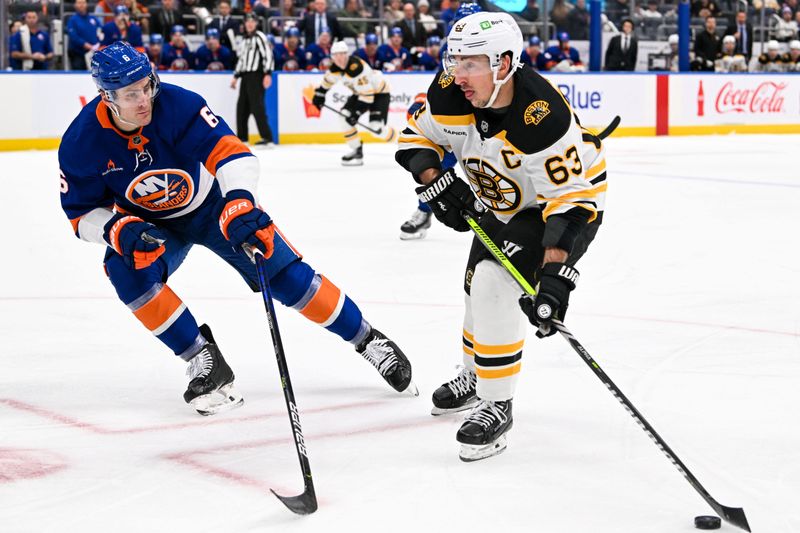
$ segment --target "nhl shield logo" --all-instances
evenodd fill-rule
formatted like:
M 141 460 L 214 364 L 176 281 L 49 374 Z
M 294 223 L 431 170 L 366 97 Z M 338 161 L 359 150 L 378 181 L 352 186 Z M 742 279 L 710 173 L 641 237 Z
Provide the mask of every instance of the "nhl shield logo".
M 526 125 L 538 125 L 550 112 L 549 107 L 549 103 L 543 100 L 536 100 L 527 107 L 524 113 L 524 121 Z

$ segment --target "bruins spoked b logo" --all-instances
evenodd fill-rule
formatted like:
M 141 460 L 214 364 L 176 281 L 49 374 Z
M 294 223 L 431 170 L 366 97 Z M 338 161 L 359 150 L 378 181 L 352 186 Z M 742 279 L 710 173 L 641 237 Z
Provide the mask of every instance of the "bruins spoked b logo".
M 501 212 L 514 211 L 519 207 L 521 200 L 521 191 L 518 185 L 509 178 L 497 172 L 495 168 L 487 162 L 477 158 L 470 158 L 463 160 L 469 182 L 481 202 L 494 211 Z

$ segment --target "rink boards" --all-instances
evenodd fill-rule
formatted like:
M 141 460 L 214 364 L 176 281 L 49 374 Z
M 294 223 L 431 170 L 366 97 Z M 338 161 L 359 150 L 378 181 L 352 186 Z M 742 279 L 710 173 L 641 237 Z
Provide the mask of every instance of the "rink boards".
M 627 74 L 599 73 L 595 74 L 554 74 L 546 77 L 560 88 L 587 127 L 602 129 L 615 115 L 621 115 L 622 121 L 615 136 L 688 135 L 730 133 L 800 133 L 800 76 L 793 74 Z M 63 132 L 82 106 L 97 94 L 87 73 L 1 73 L 0 78 L 0 99 L 4 120 L 0 125 L 0 150 L 41 149 L 56 148 Z M 340 122 L 334 114 L 326 111 L 320 114 L 310 103 L 314 87 L 320 83 L 322 75 L 318 73 L 281 73 L 274 74 L 273 88 L 266 93 L 269 121 L 281 143 L 342 143 Z M 161 75 L 162 81 L 178 84 L 204 95 L 213 111 L 234 125 L 237 91 L 230 89 L 230 73 L 166 73 Z M 423 73 L 386 74 L 391 87 L 390 125 L 399 129 L 405 124 L 407 108 L 417 95 L 425 93 L 434 75 Z M 342 87 L 335 87 L 328 95 L 328 105 L 341 106 L 348 95 Z

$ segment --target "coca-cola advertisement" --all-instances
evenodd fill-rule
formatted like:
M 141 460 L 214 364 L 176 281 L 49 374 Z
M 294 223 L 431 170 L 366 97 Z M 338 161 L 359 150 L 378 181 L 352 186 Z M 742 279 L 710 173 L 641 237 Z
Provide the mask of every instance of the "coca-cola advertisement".
M 685 133 L 691 133 L 693 128 L 698 133 L 705 133 L 707 129 L 717 126 L 727 127 L 717 131 L 768 132 L 770 125 L 778 126 L 775 131 L 786 131 L 793 126 L 800 132 L 800 81 L 797 76 L 785 75 L 727 75 L 690 75 L 670 77 L 670 131 L 689 128 Z

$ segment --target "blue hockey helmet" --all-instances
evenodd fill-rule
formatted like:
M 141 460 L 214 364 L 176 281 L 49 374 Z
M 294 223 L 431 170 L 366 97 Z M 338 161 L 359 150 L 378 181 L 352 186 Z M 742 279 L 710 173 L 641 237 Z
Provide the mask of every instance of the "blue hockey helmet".
M 170 35 L 175 35 L 173 34 L 179 33 L 182 35 L 186 35 L 186 30 L 184 26 L 179 24 L 172 26 L 171 30 Z
M 146 54 L 139 52 L 128 43 L 123 41 L 118 41 L 98 51 L 92 56 L 91 67 L 91 74 L 95 84 L 106 99 L 113 103 L 115 99 L 115 91 L 147 78 L 151 79 L 153 92 L 152 99 L 157 96 L 159 85 L 159 81 Z
M 391 29 L 390 34 L 392 37 L 397 35 L 401 36 L 403 35 L 402 30 L 402 29 L 398 27 L 395 27 Z
M 378 44 L 378 36 L 374 33 L 369 33 L 365 35 L 365 45 L 372 44 Z
M 157 33 L 152 33 L 151 35 L 150 33 L 149 44 L 152 45 L 163 45 L 164 39 L 162 35 Z
M 570 35 L 566 32 L 560 32 L 557 34 L 557 38 L 559 42 L 568 42 L 570 39 Z
M 218 40 L 220 39 L 220 31 L 216 28 L 208 28 L 206 31 L 206 38 L 209 39 L 213 39 L 211 38 Z
M 287 38 L 300 38 L 301 34 L 298 28 L 294 27 L 289 27 L 291 28 L 288 28 L 285 34 L 286 39 Z
M 462 3 L 457 10 L 453 19 L 453 23 L 467 16 L 484 11 L 479 4 L 474 2 L 469 2 L 467 3 Z
M 439 36 L 433 35 L 434 36 L 430 36 L 427 40 L 427 46 L 440 46 L 441 44 L 441 39 Z
M 129 12 L 128 8 L 124 5 L 117 5 L 114 9 L 114 15 L 117 16 L 121 14 L 129 14 Z
M 538 36 L 534 35 L 529 38 L 528 46 L 541 46 L 541 40 Z

